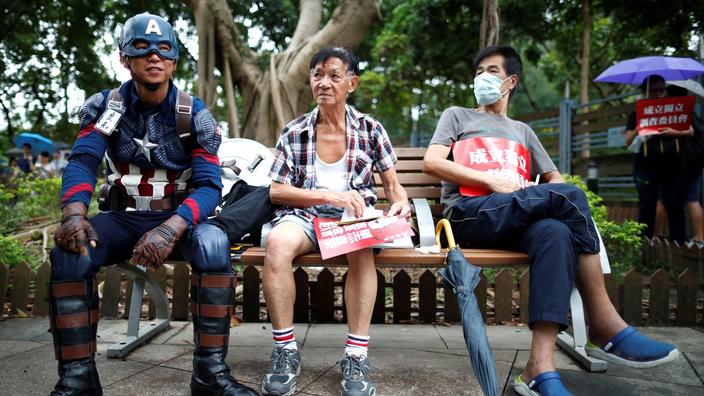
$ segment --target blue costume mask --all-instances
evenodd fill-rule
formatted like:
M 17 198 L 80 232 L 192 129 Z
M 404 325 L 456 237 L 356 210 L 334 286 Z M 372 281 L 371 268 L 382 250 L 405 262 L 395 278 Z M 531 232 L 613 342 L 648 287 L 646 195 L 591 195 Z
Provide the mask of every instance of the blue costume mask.
M 503 93 L 499 90 L 504 81 L 508 80 L 510 76 L 503 80 L 493 74 L 486 72 L 484 72 L 475 77 L 473 87 L 474 93 L 478 104 L 484 106 L 493 104 L 499 101 L 503 95 L 505 95 L 510 89 Z
M 174 61 L 178 60 L 179 48 L 178 43 L 172 27 L 167 21 L 160 17 L 145 12 L 132 17 L 124 23 L 118 44 L 120 50 L 125 56 L 132 57 L 141 57 L 146 56 L 153 52 L 162 58 Z M 141 42 L 147 43 L 147 47 L 140 49 L 134 47 L 135 42 Z M 168 50 L 159 49 L 159 44 L 168 44 L 171 48 Z

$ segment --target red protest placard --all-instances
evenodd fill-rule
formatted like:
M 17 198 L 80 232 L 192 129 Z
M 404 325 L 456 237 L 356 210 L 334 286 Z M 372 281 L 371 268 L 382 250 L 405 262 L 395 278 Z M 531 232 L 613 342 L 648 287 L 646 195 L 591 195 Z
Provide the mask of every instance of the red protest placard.
M 682 96 L 669 98 L 637 100 L 636 105 L 636 128 L 639 135 L 648 135 L 658 133 L 660 129 L 669 127 L 678 130 L 688 130 L 691 124 L 691 116 L 694 105 L 694 96 Z
M 413 236 L 414 232 L 406 220 L 397 216 L 389 216 L 372 220 L 343 225 L 338 224 L 338 219 L 322 218 L 314 218 L 314 226 L 322 258 L 326 259 L 369 247 L 407 237 Z
M 476 137 L 454 142 L 452 150 L 454 162 L 478 171 L 487 171 L 498 177 L 502 177 L 515 180 L 521 189 L 527 187 L 530 180 L 530 154 L 527 148 L 516 141 L 504 138 L 488 137 Z M 485 188 L 474 186 L 460 186 L 460 194 L 464 196 L 479 196 L 486 195 L 491 192 Z

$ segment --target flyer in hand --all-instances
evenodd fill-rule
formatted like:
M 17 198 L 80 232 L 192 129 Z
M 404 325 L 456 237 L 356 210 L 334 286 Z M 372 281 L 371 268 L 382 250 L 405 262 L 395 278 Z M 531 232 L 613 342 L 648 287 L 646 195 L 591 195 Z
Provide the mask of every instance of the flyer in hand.
M 678 97 L 640 100 L 636 102 L 636 128 L 639 135 L 650 135 L 659 133 L 660 129 L 667 128 L 672 128 L 676 130 L 688 130 L 692 121 L 691 116 L 694 105 L 694 96 L 682 96 Z
M 350 224 L 338 224 L 339 219 L 327 218 L 315 218 L 314 226 L 322 258 L 326 259 L 373 246 L 413 236 L 414 232 L 406 220 L 397 216 L 389 216 L 367 221 L 363 221 Z

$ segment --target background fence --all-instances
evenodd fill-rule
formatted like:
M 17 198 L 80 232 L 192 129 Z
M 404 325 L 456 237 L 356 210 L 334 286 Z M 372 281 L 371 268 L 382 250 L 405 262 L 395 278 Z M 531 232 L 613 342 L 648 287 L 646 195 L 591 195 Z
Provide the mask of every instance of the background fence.
M 672 279 L 667 272 L 661 269 L 648 276 L 644 276 L 632 270 L 618 283 L 610 274 L 606 276 L 607 289 L 613 303 L 628 322 L 635 325 L 704 326 L 704 285 L 701 278 L 688 268 Z M 372 323 L 456 322 L 460 319 L 457 301 L 450 289 L 444 287 L 435 270 L 383 270 L 377 272 L 378 291 Z M 343 284 L 344 273 L 334 273 L 326 268 L 297 268 L 294 273 L 297 295 L 293 319 L 297 322 L 344 322 Z M 528 312 L 529 272 L 524 270 L 503 269 L 497 272 L 488 271 L 491 281 L 484 274 L 475 292 L 482 313 L 488 323 L 526 323 Z M 11 270 L 0 263 L 0 305 L 3 315 L 20 316 L 42 316 L 48 313 L 46 298 L 50 269 L 48 264 L 44 264 L 35 272 L 23 264 Z M 101 303 L 100 312 L 103 317 L 122 318 L 129 309 L 132 282 L 115 266 L 99 272 Z M 239 271 L 236 305 L 237 316 L 247 322 L 267 321 L 266 312 L 260 285 L 260 268 L 249 266 Z M 188 320 L 189 267 L 185 264 L 163 266 L 150 274 L 167 293 L 172 306 L 173 320 Z M 154 313 L 148 298 L 144 298 L 143 315 L 150 317 Z

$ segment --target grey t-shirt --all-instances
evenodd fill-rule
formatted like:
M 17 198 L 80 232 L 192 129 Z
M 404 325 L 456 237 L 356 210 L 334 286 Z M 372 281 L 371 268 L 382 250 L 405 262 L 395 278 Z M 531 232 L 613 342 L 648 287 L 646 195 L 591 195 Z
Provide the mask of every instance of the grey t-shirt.
M 451 147 L 455 142 L 470 138 L 483 137 L 504 138 L 518 142 L 526 148 L 530 155 L 530 164 L 531 180 L 534 180 L 536 175 L 558 170 L 531 128 L 526 124 L 501 115 L 478 112 L 472 109 L 457 107 L 450 107 L 443 112 L 439 120 L 429 145 L 438 144 Z M 451 209 L 461 198 L 458 185 L 442 180 L 442 192 L 441 201 L 444 206 L 444 215 L 448 217 Z M 452 160 L 452 151 L 448 159 Z

